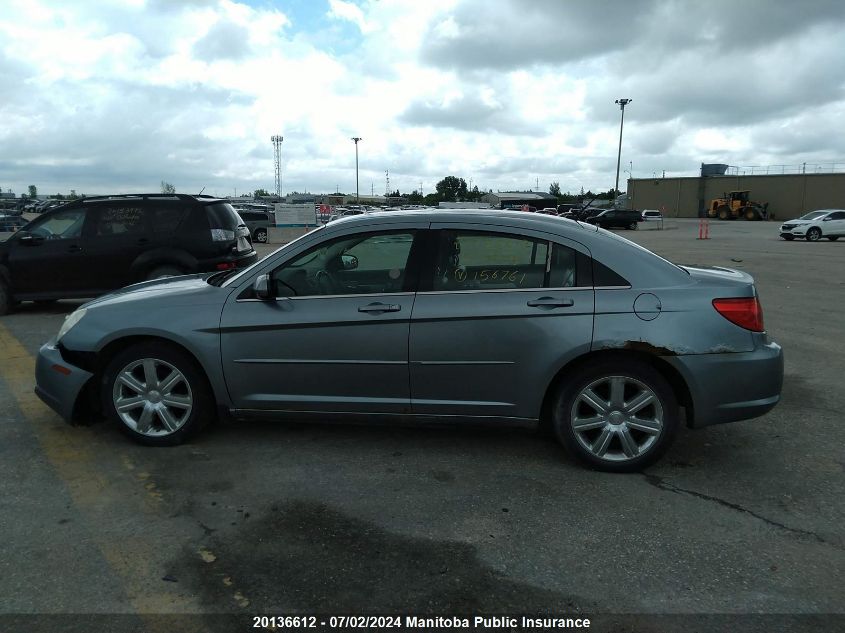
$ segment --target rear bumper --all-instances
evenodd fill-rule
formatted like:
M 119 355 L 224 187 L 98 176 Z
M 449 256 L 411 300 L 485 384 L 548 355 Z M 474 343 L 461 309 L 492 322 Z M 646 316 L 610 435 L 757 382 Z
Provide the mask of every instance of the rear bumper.
M 35 375 L 36 381 L 35 394 L 66 421 L 72 421 L 74 408 L 80 393 L 93 374 L 67 363 L 62 357 L 54 341 L 50 341 L 41 347 L 37 358 Z
M 697 428 L 758 417 L 768 412 L 779 402 L 783 380 L 784 359 L 782 349 L 777 343 L 769 342 L 750 352 L 689 355 L 665 357 L 685 378 L 692 400 L 692 416 L 687 415 L 691 426 Z

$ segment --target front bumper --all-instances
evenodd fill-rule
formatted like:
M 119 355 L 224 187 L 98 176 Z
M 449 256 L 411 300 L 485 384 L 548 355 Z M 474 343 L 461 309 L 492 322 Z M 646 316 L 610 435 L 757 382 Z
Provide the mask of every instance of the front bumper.
M 82 390 L 93 374 L 70 364 L 63 359 L 55 341 L 54 339 L 41 347 L 37 358 L 35 375 L 36 379 L 35 393 L 43 401 L 60 415 L 65 421 L 70 422 L 73 416 L 74 408 Z
M 782 349 L 777 343 L 768 342 L 749 352 L 688 355 L 665 357 L 685 378 L 692 400 L 692 416 L 687 415 L 691 427 L 698 428 L 758 417 L 768 412 L 779 402 L 783 380 L 784 359 Z

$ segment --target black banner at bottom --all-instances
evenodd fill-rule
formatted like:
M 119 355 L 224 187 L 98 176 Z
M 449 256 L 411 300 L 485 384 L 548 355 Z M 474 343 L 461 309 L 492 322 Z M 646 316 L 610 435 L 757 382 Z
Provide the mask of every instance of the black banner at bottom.
M 537 615 L 509 614 L 484 615 L 344 614 L 300 614 L 270 615 L 199 614 L 195 615 L 124 614 L 0 614 L 0 633 L 100 633 L 231 633 L 262 632 L 320 633 L 350 631 L 378 631 L 389 632 L 440 631 L 461 632 L 556 631 L 610 633 L 818 633 L 845 632 L 845 614 L 768 614 L 764 615 L 692 614 L 541 614 Z

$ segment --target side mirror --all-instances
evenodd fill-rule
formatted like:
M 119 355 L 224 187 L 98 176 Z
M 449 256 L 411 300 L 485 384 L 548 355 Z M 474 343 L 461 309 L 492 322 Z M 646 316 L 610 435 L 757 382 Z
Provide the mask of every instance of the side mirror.
M 262 274 L 257 277 L 254 282 L 252 287 L 256 297 L 261 300 L 269 300 L 273 298 L 270 288 L 270 278 L 269 274 Z
M 359 263 L 357 257 L 353 255 L 342 255 L 341 258 L 344 270 L 352 270 L 357 268 Z
M 31 246 L 40 244 L 44 241 L 43 237 L 31 234 L 29 231 L 23 230 L 19 230 L 16 234 L 17 240 L 22 244 Z

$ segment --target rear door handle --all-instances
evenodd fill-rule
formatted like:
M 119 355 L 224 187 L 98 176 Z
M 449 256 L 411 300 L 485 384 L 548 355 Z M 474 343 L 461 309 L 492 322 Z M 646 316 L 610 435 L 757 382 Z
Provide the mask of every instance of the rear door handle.
M 83 250 L 81 246 L 75 245 L 70 245 L 67 249 L 69 253 L 77 253 L 82 251 Z
M 359 312 L 371 313 L 392 312 L 400 312 L 401 306 L 397 304 L 391 304 L 373 303 L 358 308 Z
M 546 307 L 550 308 L 561 307 L 570 307 L 574 305 L 574 301 L 571 299 L 565 299 L 549 297 L 542 297 L 537 299 L 528 301 L 527 304 L 530 307 Z
M 140 245 L 144 245 L 149 243 L 149 239 L 147 238 L 139 238 L 136 242 L 136 244 Z

